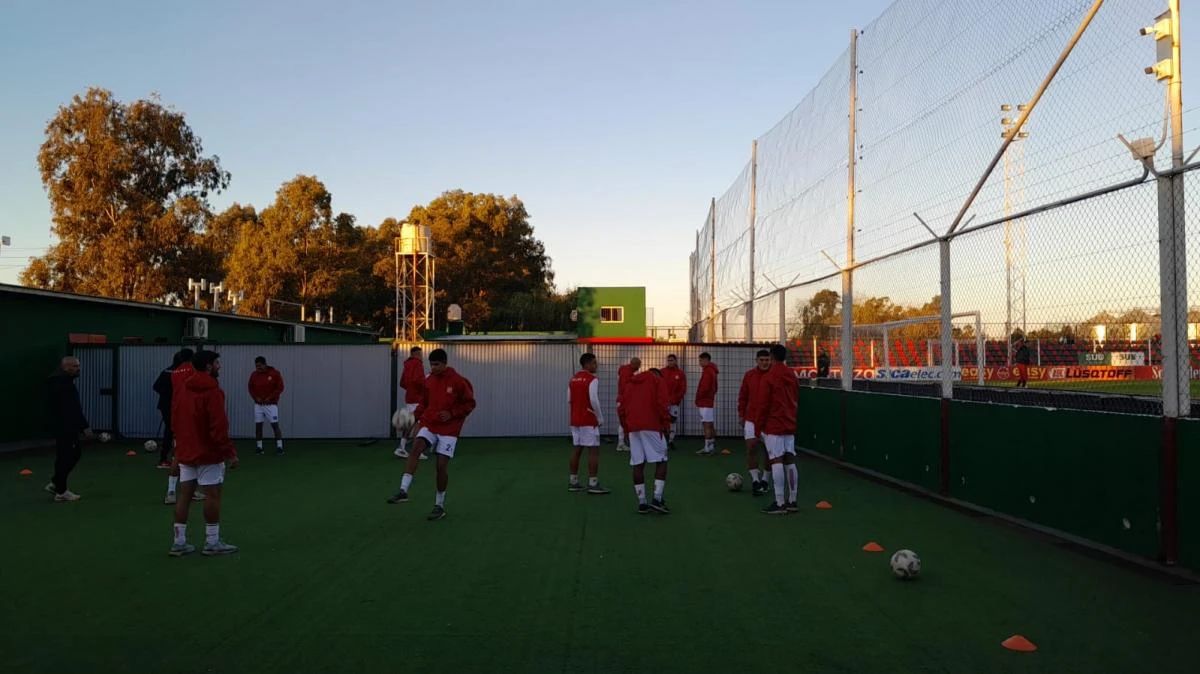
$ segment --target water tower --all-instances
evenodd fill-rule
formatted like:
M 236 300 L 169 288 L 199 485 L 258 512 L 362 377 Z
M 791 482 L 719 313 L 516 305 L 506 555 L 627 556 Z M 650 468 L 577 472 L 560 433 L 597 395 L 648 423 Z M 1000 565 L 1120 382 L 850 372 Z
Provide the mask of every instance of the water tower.
M 395 339 L 419 340 L 421 331 L 433 329 L 436 306 L 435 297 L 435 261 L 430 227 L 402 224 L 400 236 L 395 239 L 396 301 Z

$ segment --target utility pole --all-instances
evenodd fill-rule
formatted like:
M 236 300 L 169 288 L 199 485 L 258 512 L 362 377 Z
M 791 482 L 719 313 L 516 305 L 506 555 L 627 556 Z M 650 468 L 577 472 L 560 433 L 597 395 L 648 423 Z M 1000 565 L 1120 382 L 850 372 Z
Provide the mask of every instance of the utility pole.
M 1003 214 L 1005 218 L 1004 242 L 1006 278 L 1006 315 L 1005 332 L 1007 365 L 1012 366 L 1012 334 L 1018 323 L 1023 334 L 1026 329 L 1025 300 L 1025 233 L 1023 220 L 1015 222 L 1007 218 L 1014 210 L 1014 193 L 1019 200 L 1023 195 L 1023 144 L 1019 142 L 1029 136 L 1024 125 L 1006 149 L 1003 160 Z M 1002 139 L 1011 133 L 1015 120 L 1005 115 L 1001 119 Z M 1002 113 L 1010 113 L 1014 108 L 1009 104 L 1003 104 L 999 107 Z M 1022 114 L 1028 107 L 1024 104 L 1018 104 L 1015 109 Z

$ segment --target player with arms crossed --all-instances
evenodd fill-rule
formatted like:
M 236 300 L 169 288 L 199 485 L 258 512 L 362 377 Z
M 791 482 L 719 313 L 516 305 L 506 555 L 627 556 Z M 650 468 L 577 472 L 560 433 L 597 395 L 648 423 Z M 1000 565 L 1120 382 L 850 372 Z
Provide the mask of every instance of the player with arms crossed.
M 797 496 L 798 482 L 798 470 L 796 466 L 795 434 L 797 426 L 798 400 L 798 380 L 794 371 L 785 364 L 787 353 L 786 347 L 777 343 L 770 348 L 772 364 L 763 377 L 764 405 L 760 413 L 763 441 L 766 446 L 774 485 L 775 501 L 762 510 L 765 514 L 776 515 L 798 512 Z
M 259 355 L 255 360 L 255 368 L 249 377 L 248 390 L 255 403 L 254 409 L 256 441 L 256 454 L 260 455 L 264 454 L 263 443 L 263 423 L 270 421 L 276 442 L 276 454 L 281 456 L 285 453 L 279 419 L 278 404 L 284 388 L 283 378 L 280 372 L 267 364 L 265 357 Z
M 632 357 L 627 364 L 623 365 L 618 368 L 617 396 L 616 403 L 618 411 L 619 426 L 618 445 L 616 449 L 618 452 L 629 451 L 628 440 L 628 430 L 620 420 L 620 410 L 622 403 L 622 397 L 630 378 L 640 370 L 641 362 L 639 357 Z
M 652 509 L 664 514 L 670 513 L 664 497 L 668 455 L 666 437 L 670 424 L 670 419 L 667 402 L 667 388 L 658 369 L 652 368 L 646 372 L 634 375 L 628 382 L 619 413 L 622 418 L 622 426 L 629 432 L 632 473 L 635 492 L 637 496 L 639 514 L 648 514 Z M 645 463 L 656 463 L 653 499 L 647 504 L 645 482 Z
M 767 469 L 760 471 L 758 467 L 758 450 L 760 431 L 755 425 L 762 413 L 765 393 L 763 379 L 771 366 L 771 356 L 768 350 L 763 349 L 756 352 L 756 366 L 745 373 L 741 385 L 738 398 L 738 414 L 744 425 L 744 437 L 746 444 L 746 454 L 748 470 L 752 480 L 752 492 L 754 496 L 760 496 L 768 490 Z
M 180 470 L 180 499 L 175 507 L 173 544 L 169 552 L 170 556 L 182 556 L 195 552 L 195 547 L 188 543 L 186 533 L 190 499 L 197 485 L 206 493 L 204 508 L 206 540 L 202 555 L 226 555 L 238 552 L 238 548 L 220 540 L 220 517 L 223 481 L 227 464 L 231 470 L 237 467 L 238 459 L 235 447 L 229 436 L 229 423 L 225 407 L 225 395 L 217 381 L 221 365 L 219 354 L 203 350 L 195 355 L 193 362 L 195 373 L 187 379 L 185 396 L 178 417 L 173 416 L 176 436 L 176 455 Z
M 410 355 L 403 363 L 403 368 L 399 384 L 405 390 L 403 403 L 408 412 L 414 413 L 423 395 L 426 376 L 423 363 L 421 347 L 414 346 L 410 350 Z M 408 436 L 401 435 L 399 443 L 393 454 L 400 458 L 406 458 L 410 455 L 407 450 Z M 429 455 L 421 454 L 421 460 L 427 460 Z
M 676 433 L 676 426 L 680 417 L 680 409 L 687 391 L 686 375 L 678 365 L 677 357 L 672 354 L 667 356 L 667 365 L 662 371 L 663 379 L 668 388 L 668 402 L 672 425 L 668 438 L 668 448 L 674 450 L 674 440 Z
M 569 477 L 568 492 L 579 492 L 585 489 L 578 481 L 579 465 L 584 448 L 588 449 L 588 485 L 586 489 L 588 494 L 598 495 L 609 494 L 610 490 L 600 485 L 598 479 L 598 472 L 600 437 L 600 427 L 603 423 L 598 391 L 599 381 L 595 374 L 598 368 L 596 356 L 590 353 L 584 353 L 579 360 L 582 369 L 572 377 L 568 386 L 570 418 L 570 428 L 574 447 L 569 464 Z
M 695 402 L 702 425 L 704 437 L 704 447 L 695 453 L 699 455 L 711 455 L 715 453 L 715 396 L 717 392 L 719 371 L 717 367 L 712 361 L 710 353 L 704 352 L 699 355 L 699 361 L 702 368 L 702 372 L 696 393 Z
M 183 408 L 189 399 L 190 393 L 186 387 L 187 381 L 196 373 L 192 363 L 195 353 L 192 349 L 185 347 L 178 352 L 174 360 L 178 361 L 174 368 L 170 377 L 171 399 L 169 416 L 172 427 L 173 441 L 178 445 L 179 420 Z M 180 477 L 180 469 L 177 452 L 171 458 L 168 480 L 168 489 L 163 503 L 174 506 L 177 502 L 176 491 Z M 205 495 L 200 491 L 193 490 L 192 500 L 205 500 Z
M 431 372 L 426 380 L 422 399 L 414 413 L 418 423 L 413 452 L 408 458 L 400 489 L 396 494 L 388 499 L 389 504 L 408 502 L 408 491 L 419 464 L 419 458 L 428 448 L 435 452 L 437 490 L 434 507 L 429 516 L 429 520 L 440 520 L 446 516 L 444 503 L 448 482 L 448 464 L 455 454 L 458 437 L 466 419 L 477 405 L 471 383 L 447 364 L 447 353 L 442 349 L 435 349 L 429 356 Z

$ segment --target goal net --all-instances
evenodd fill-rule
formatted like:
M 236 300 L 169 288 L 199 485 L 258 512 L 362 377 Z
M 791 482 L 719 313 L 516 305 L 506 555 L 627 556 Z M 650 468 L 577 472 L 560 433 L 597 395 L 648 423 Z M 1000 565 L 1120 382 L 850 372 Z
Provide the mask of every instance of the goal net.
M 942 357 L 941 332 L 941 317 L 937 315 L 920 316 L 885 322 L 853 325 L 851 337 L 855 378 L 890 380 L 938 382 L 944 375 L 944 366 L 948 361 L 951 376 L 955 381 L 968 380 L 983 384 L 985 375 L 983 365 L 986 360 L 986 346 L 979 312 L 960 312 L 952 315 L 951 351 L 947 360 Z M 841 354 L 841 331 L 839 325 L 831 330 L 833 340 L 819 347 L 833 353 Z

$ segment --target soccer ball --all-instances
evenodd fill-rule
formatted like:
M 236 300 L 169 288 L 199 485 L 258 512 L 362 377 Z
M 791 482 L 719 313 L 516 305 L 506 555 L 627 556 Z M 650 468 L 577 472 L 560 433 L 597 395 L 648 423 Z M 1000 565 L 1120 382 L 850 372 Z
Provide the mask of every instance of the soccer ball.
M 738 473 L 730 473 L 725 477 L 725 482 L 728 489 L 735 492 L 741 490 L 743 483 L 743 477 Z
M 920 573 L 921 569 L 921 561 L 918 555 L 912 551 L 905 548 L 894 553 L 890 559 L 890 565 L 895 576 L 901 579 L 907 580 L 916 578 Z
M 158 446 L 155 440 L 147 440 L 144 444 L 144 448 L 146 452 L 152 452 L 157 450 Z
M 98 436 L 99 442 L 106 443 L 110 441 L 112 436 L 107 432 L 101 432 Z
M 403 433 L 410 429 L 415 422 L 415 418 L 412 412 L 408 411 L 407 408 L 400 408 L 392 415 L 392 426 L 398 431 Z

